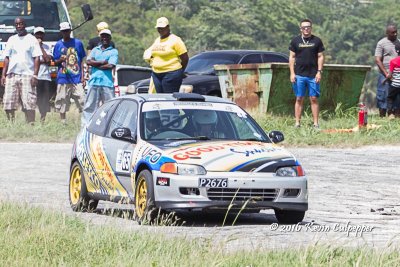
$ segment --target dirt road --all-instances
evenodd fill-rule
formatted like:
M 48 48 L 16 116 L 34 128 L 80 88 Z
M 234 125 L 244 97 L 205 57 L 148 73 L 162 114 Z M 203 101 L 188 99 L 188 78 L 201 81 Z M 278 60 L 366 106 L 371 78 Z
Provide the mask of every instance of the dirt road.
M 99 214 L 74 213 L 70 210 L 68 200 L 68 173 L 71 144 L 0 143 L 0 199 L 16 202 L 26 202 L 32 205 L 58 210 L 64 213 L 77 216 L 93 224 L 108 224 L 130 230 L 161 233 L 170 236 L 182 236 L 199 239 L 211 239 L 216 242 L 222 241 L 227 250 L 262 248 L 280 248 L 306 246 L 317 242 L 348 246 L 367 245 L 371 247 L 385 247 L 391 242 L 398 246 L 400 242 L 400 176 L 399 171 L 400 147 L 366 147 L 354 149 L 294 148 L 290 149 L 304 166 L 309 180 L 309 210 L 302 225 L 278 226 L 273 213 L 269 211 L 258 214 L 246 214 L 240 217 L 234 226 L 221 226 L 224 216 L 184 216 L 185 226 L 169 227 L 140 226 L 135 221 Z M 103 203 L 99 207 L 123 209 L 130 207 Z M 228 225 L 232 224 L 232 217 Z

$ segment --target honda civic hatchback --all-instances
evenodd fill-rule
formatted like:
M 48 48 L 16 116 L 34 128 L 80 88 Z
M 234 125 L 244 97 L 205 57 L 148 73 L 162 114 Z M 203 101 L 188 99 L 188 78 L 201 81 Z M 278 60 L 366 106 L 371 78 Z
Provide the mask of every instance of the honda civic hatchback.
M 102 105 L 94 114 L 88 124 L 78 135 L 73 147 L 70 168 L 69 191 L 70 205 L 74 211 L 94 211 L 100 200 L 129 203 L 134 203 L 135 217 L 140 223 L 154 220 L 158 210 L 170 211 L 221 211 L 229 209 L 233 211 L 259 212 L 264 209 L 273 209 L 279 223 L 297 223 L 302 221 L 308 208 L 307 178 L 299 161 L 289 152 L 277 144 L 285 139 L 280 131 L 270 131 L 267 135 L 249 114 L 234 103 L 224 99 L 191 93 L 175 93 L 173 94 L 149 94 L 129 95 L 113 99 Z

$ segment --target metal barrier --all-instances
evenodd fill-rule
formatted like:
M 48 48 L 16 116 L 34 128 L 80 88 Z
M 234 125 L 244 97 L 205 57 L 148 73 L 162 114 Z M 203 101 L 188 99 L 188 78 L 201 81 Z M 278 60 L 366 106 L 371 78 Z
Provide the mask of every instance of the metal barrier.
M 290 75 L 289 68 L 287 63 L 264 63 L 260 64 L 217 65 L 214 66 L 218 76 L 221 90 L 222 97 L 233 101 L 246 110 L 255 110 L 261 112 L 272 112 L 282 114 L 293 113 L 295 99 L 290 80 Z M 366 75 L 371 68 L 370 66 L 360 65 L 349 65 L 325 64 L 322 75 L 321 86 L 320 106 L 321 110 L 326 110 L 333 111 L 340 102 L 344 108 L 355 107 L 359 102 L 360 95 L 363 88 Z M 305 102 L 305 108 L 308 103 L 308 96 Z

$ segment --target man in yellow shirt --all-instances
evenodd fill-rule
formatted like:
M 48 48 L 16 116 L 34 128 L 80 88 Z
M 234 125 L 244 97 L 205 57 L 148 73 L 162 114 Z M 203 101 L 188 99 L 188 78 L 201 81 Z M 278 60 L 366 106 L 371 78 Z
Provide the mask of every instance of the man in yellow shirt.
M 155 41 L 150 48 L 146 50 L 145 55 L 148 53 L 147 59 L 152 68 L 152 79 L 157 93 L 169 93 L 178 92 L 184 76 L 184 71 L 187 65 L 189 59 L 186 47 L 181 38 L 171 33 L 168 19 L 164 17 L 160 17 L 157 21 L 155 28 L 156 28 L 160 35 Z

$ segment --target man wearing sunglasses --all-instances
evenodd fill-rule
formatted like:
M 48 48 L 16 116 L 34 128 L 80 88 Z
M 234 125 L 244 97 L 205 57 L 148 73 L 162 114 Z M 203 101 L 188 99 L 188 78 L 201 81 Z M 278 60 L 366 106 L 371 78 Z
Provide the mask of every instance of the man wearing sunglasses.
M 320 38 L 312 34 L 312 23 L 310 19 L 305 19 L 300 22 L 300 34 L 292 39 L 289 48 L 290 52 L 289 59 L 290 78 L 296 98 L 295 107 L 295 113 L 296 127 L 300 127 L 300 123 L 306 91 L 308 88 L 308 94 L 310 98 L 311 107 L 313 118 L 314 127 L 319 129 L 319 123 L 318 119 L 319 113 L 319 107 L 318 98 L 320 95 L 320 85 L 321 77 L 324 61 L 323 51 L 325 50 L 324 46 Z

